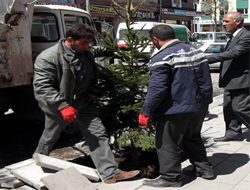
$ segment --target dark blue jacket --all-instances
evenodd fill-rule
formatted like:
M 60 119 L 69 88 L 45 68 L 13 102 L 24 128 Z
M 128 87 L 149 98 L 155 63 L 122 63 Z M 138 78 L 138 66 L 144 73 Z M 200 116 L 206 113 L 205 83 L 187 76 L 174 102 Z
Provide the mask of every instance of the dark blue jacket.
M 150 77 L 146 99 L 141 112 L 145 115 L 164 115 L 175 114 L 199 111 L 202 108 L 212 102 L 212 95 L 213 91 L 210 72 L 207 60 L 203 52 L 189 45 L 181 43 L 179 40 L 172 40 L 163 46 L 156 54 L 152 55 L 149 65 Z

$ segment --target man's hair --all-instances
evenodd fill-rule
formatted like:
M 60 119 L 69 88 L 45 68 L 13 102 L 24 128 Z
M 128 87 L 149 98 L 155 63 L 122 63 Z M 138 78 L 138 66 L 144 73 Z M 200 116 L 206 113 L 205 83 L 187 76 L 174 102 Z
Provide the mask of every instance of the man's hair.
M 159 24 L 161 25 L 157 25 L 152 28 L 149 32 L 149 34 L 151 38 L 156 37 L 161 40 L 164 41 L 170 39 L 175 39 L 175 33 L 172 27 L 168 26 L 169 25 Z
M 233 16 L 235 23 L 237 20 L 241 20 L 242 26 L 244 23 L 244 16 L 240 13 L 236 12 L 238 13 L 234 14 L 234 18 Z
M 74 40 L 78 40 L 82 38 L 93 39 L 95 35 L 95 33 L 92 27 L 88 26 L 87 24 L 79 23 L 77 24 L 76 24 L 69 28 L 66 33 L 66 38 L 70 37 Z

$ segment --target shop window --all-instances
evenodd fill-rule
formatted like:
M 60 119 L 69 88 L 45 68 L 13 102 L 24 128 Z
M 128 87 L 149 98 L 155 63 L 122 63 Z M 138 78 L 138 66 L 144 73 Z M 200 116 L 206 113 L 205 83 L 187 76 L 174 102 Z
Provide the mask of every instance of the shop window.
M 204 25 L 203 28 L 204 29 L 201 31 L 207 32 L 205 31 L 210 31 L 210 26 L 208 25 L 209 26 Z

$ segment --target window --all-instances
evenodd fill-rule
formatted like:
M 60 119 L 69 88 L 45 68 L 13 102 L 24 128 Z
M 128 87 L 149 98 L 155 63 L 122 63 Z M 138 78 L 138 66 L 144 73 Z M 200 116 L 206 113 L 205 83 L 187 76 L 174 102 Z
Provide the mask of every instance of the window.
M 205 53 L 220 53 L 224 51 L 225 50 L 225 46 L 227 45 L 210 45 L 205 51 Z
M 248 9 L 237 9 L 237 12 L 240 12 L 242 14 L 248 14 Z
M 227 42 L 228 36 L 230 34 L 222 33 L 216 33 L 215 36 L 215 41 L 218 42 Z
M 141 37 L 145 37 L 144 36 L 149 34 L 149 30 L 141 30 L 139 34 L 138 35 L 138 39 L 143 38 Z M 126 40 L 126 35 L 125 34 L 126 30 L 120 30 L 119 35 L 120 33 L 120 40 Z M 133 33 L 135 33 L 139 32 L 139 30 L 133 30 Z
M 79 23 L 83 23 L 88 25 L 91 26 L 89 19 L 85 17 L 81 17 L 76 15 L 64 15 L 64 19 L 65 23 L 66 31 L 73 25 Z
M 89 18 L 85 17 L 78 16 L 76 15 L 72 15 L 66 14 L 65 16 L 64 14 L 65 27 L 66 31 L 73 25 L 79 23 L 88 24 L 86 25 L 92 26 L 90 21 Z M 93 46 L 97 45 L 97 42 L 94 40 L 93 40 L 90 45 Z
M 50 42 L 59 41 L 58 26 L 56 19 L 56 18 L 53 14 L 49 13 L 35 13 L 33 16 L 32 26 L 31 33 L 31 41 L 34 42 Z

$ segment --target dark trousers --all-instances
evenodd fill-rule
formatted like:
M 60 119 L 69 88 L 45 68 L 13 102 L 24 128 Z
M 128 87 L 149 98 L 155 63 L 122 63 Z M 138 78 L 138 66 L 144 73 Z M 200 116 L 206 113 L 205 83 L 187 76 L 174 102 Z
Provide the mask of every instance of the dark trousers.
M 245 89 L 227 90 L 225 88 L 224 95 L 224 100 L 223 107 L 224 119 L 226 127 L 226 131 L 225 136 L 232 137 L 232 138 L 241 136 L 242 133 L 241 126 L 243 123 L 246 127 L 250 128 L 250 88 L 243 88 Z
M 209 167 L 210 165 L 207 158 L 205 149 L 203 141 L 200 135 L 203 121 L 206 114 L 208 110 L 208 106 L 206 106 L 201 110 L 196 112 L 170 115 L 159 116 L 157 119 L 156 128 L 156 146 L 159 162 L 160 168 L 160 172 L 161 176 L 169 181 L 179 181 L 181 178 L 181 149 L 183 149 L 184 153 L 189 159 L 191 163 L 195 166 L 197 170 L 202 171 L 211 170 Z
M 102 178 L 104 180 L 108 179 L 117 174 L 121 171 L 118 167 L 118 163 L 117 163 L 109 145 L 109 139 L 104 126 L 99 118 L 99 112 L 95 107 L 90 99 L 86 99 L 82 98 L 73 102 L 73 107 L 78 110 L 78 115 L 77 120 L 73 123 L 78 126 L 82 134 L 85 139 L 90 151 L 91 158 Z M 45 119 L 45 128 L 41 137 L 37 148 L 35 152 L 41 154 L 48 155 L 52 148 L 59 138 L 61 133 L 69 123 L 69 122 L 64 121 L 63 117 L 54 115 L 46 114 Z

